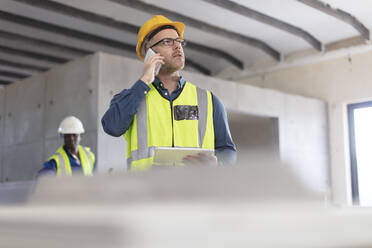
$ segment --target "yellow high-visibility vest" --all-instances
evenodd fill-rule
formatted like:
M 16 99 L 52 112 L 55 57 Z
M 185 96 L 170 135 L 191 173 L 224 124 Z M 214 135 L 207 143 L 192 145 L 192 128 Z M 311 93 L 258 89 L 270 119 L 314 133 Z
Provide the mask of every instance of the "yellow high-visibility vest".
M 174 100 L 172 104 L 159 93 L 153 84 L 150 84 L 150 90 L 141 103 L 130 127 L 123 135 L 127 142 L 127 162 L 131 170 L 144 170 L 149 168 L 153 165 L 154 147 L 190 147 L 197 148 L 214 149 L 214 138 L 213 109 L 212 96 L 210 92 L 200 88 L 188 82 L 186 82 L 179 96 Z
M 70 161 L 66 152 L 63 148 L 63 146 L 62 146 L 60 147 L 59 147 L 55 154 L 48 159 L 49 160 L 53 159 L 56 163 L 57 169 L 57 176 L 66 175 L 70 176 L 72 175 L 72 171 Z M 80 145 L 78 147 L 78 151 L 80 159 L 83 174 L 86 176 L 90 176 L 94 174 L 93 173 L 95 158 L 93 152 L 91 152 L 89 147 L 84 147 Z

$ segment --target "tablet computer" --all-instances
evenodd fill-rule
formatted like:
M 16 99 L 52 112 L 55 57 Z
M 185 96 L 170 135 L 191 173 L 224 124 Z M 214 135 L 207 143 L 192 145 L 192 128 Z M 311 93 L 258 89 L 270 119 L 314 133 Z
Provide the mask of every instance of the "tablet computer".
M 155 165 L 180 165 L 184 164 L 182 162 L 183 158 L 189 155 L 196 155 L 199 153 L 203 153 L 207 155 L 214 155 L 214 149 L 191 148 L 185 147 L 179 148 L 181 147 L 155 147 L 154 160 L 153 160 Z

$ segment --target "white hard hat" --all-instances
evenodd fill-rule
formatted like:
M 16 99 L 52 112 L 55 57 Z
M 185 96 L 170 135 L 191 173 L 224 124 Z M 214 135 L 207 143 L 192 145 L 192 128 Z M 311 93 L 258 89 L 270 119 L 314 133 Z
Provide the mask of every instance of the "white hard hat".
M 69 116 L 62 120 L 58 129 L 58 133 L 65 134 L 80 134 L 85 132 L 82 122 L 77 118 L 73 116 Z

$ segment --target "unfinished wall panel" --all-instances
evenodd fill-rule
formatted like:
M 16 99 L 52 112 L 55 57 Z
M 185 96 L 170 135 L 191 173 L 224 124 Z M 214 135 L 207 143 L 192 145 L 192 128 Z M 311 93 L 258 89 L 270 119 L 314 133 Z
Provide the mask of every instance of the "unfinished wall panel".
M 55 68 L 49 71 L 46 75 L 46 103 L 45 138 L 56 136 L 58 127 L 61 121 L 66 117 L 70 115 L 74 115 L 82 121 L 86 131 L 92 131 L 97 129 L 96 119 L 97 115 L 97 79 L 95 78 L 92 66 L 93 58 L 91 55 L 86 57 Z
M 98 106 L 98 149 L 99 155 L 98 162 L 99 166 L 98 170 L 102 172 L 113 170 L 115 171 L 126 170 L 127 167 L 126 162 L 126 143 L 123 137 L 118 138 L 110 136 L 104 132 L 101 123 L 101 119 L 108 108 L 111 100 L 115 94 L 119 93 L 124 89 L 130 88 L 138 79 L 142 72 L 142 65 L 141 61 L 105 54 L 99 54 L 99 73 L 100 71 Z
M 345 56 L 332 58 L 317 62 L 316 61 L 302 64 L 294 64 L 290 67 L 275 70 L 241 80 L 241 82 L 266 88 L 270 88 L 291 94 L 295 94 L 320 99 L 328 103 L 329 134 L 330 158 L 331 167 L 332 197 L 334 202 L 341 205 L 347 205 L 352 204 L 351 184 L 350 175 L 350 167 L 349 146 L 348 142 L 346 104 L 368 101 L 372 100 L 372 73 L 371 69 L 372 57 L 372 51 L 369 49 L 355 49 Z
M 329 149 L 328 148 L 328 142 L 327 105 L 323 102 L 314 99 L 297 96 L 295 97 L 285 98 L 285 102 L 279 125 L 281 126 L 280 137 L 281 160 L 292 167 L 294 173 L 310 188 L 318 190 L 325 190 L 329 193 L 330 181 L 328 171 L 328 166 L 321 166 L 329 163 L 328 158 Z M 298 161 L 301 161 L 301 166 L 297 167 Z M 325 142 L 318 142 L 323 139 Z
M 5 141 L 7 145 L 11 145 L 34 142 L 42 140 L 43 135 L 44 103 L 44 93 L 45 82 L 43 77 L 40 75 L 10 85 L 6 87 L 6 100 L 5 107 L 6 105 L 5 132 Z
M 12 181 L 28 181 L 34 179 L 35 175 L 42 165 L 42 161 L 43 141 L 39 141 L 37 142 L 20 144 L 8 146 L 4 149 L 4 157 L 3 161 L 4 165 L 3 174 L 3 182 Z
M 244 166 L 250 166 L 258 162 L 266 162 L 268 163 L 280 160 L 279 145 L 279 133 L 278 118 L 274 118 L 251 115 L 249 115 L 243 112 L 229 111 L 228 114 L 231 134 L 236 145 L 239 149 L 237 150 L 238 154 L 238 158 L 237 163 Z
M 5 124 L 4 126 L 5 118 L 5 88 L 0 88 L 0 183 L 2 180 L 3 162 L 3 152 L 5 145 L 5 136 L 4 132 Z

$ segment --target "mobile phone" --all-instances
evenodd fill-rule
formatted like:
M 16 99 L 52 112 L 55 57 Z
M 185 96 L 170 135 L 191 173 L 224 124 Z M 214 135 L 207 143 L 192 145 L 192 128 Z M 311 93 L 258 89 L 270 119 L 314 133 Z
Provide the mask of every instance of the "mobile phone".
M 144 60 L 144 62 L 145 62 L 152 56 L 156 54 L 150 47 L 146 53 Z M 157 75 L 158 74 L 162 64 L 157 64 L 155 67 L 155 75 Z

